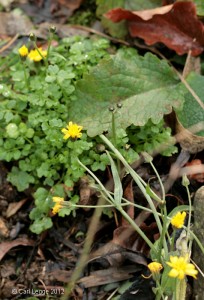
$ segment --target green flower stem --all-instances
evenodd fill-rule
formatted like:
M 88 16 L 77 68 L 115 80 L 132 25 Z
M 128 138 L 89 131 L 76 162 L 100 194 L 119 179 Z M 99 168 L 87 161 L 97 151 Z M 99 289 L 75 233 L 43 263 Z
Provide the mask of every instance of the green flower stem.
M 163 246 L 165 254 L 165 258 L 167 259 L 168 255 L 168 249 L 166 239 L 167 225 L 167 212 L 166 207 L 164 204 L 162 211 L 161 209 L 162 221 L 163 221 L 162 232 L 160 239 L 159 256 L 161 257 L 162 250 L 162 246 Z
M 62 206 L 64 207 L 68 207 L 83 208 L 114 208 L 115 206 L 114 204 L 106 205 L 99 205 L 101 206 L 95 205 L 79 205 L 67 202 L 62 202 Z M 127 203 L 123 203 L 125 204 L 121 204 L 121 206 L 129 206 L 129 204 Z
M 140 176 L 132 169 L 121 154 L 113 145 L 104 135 L 100 135 L 100 137 L 108 146 L 115 154 L 120 160 L 123 164 L 127 171 L 128 171 L 135 181 L 145 197 L 151 209 L 156 221 L 160 234 L 161 236 L 162 232 L 162 225 L 158 215 L 158 213 L 152 200 L 148 194 L 146 192 L 145 188 L 141 182 L 140 180 Z
M 112 111 L 112 127 L 113 143 L 116 148 L 117 144 L 116 130 L 115 121 L 115 111 Z M 118 157 L 116 157 L 117 165 L 118 173 L 120 173 L 120 159 L 119 161 Z
M 24 78 L 27 89 L 29 90 L 29 85 L 28 78 L 26 72 L 26 67 L 24 61 L 22 61 L 24 76 Z
M 102 192 L 105 196 L 106 200 L 110 202 L 112 204 L 114 203 L 114 199 L 109 192 L 103 185 L 94 173 L 89 170 L 78 158 L 78 163 L 92 176 L 99 185 L 101 188 Z
M 45 62 L 45 58 L 42 54 L 37 46 L 36 42 L 33 41 L 33 44 L 38 53 Z
M 177 279 L 176 288 L 176 299 L 174 300 L 185 300 L 186 292 L 186 280 L 185 278 L 181 280 Z
M 196 242 L 203 254 L 204 256 L 204 248 L 202 244 L 195 234 L 194 235 L 193 231 L 189 232 L 191 233 L 191 235 Z
M 47 55 L 45 60 L 46 62 L 46 68 L 48 65 L 48 60 L 50 52 L 51 43 L 53 39 L 54 35 L 51 31 L 50 34 L 48 41 Z
M 172 238 L 170 248 L 170 252 L 173 252 L 174 250 L 174 245 L 175 239 L 176 231 L 177 230 L 173 229 Z
M 190 193 L 188 186 L 187 184 L 186 187 L 187 193 L 189 204 L 189 214 L 187 228 L 187 241 L 189 240 L 190 236 L 190 228 L 191 224 L 192 210 L 192 203 Z
M 162 298 L 164 300 L 165 300 L 165 297 L 163 293 L 163 289 L 161 285 L 160 284 L 160 280 L 156 279 L 155 281 L 156 283 L 156 287 L 158 287 L 158 289 L 156 293 L 156 296 L 155 300 L 160 300 Z
M 146 242 L 152 250 L 156 253 L 156 250 L 153 243 L 151 242 L 139 227 L 129 216 L 123 209 L 121 205 L 121 203 L 117 205 L 114 200 L 114 199 L 111 195 L 109 191 L 107 190 L 106 189 L 97 177 L 83 164 L 78 160 L 79 164 L 86 169 L 89 174 L 98 182 L 103 192 L 107 197 L 113 203 L 115 207 L 124 217 L 132 226 L 138 233 Z
M 134 221 L 123 209 L 120 205 L 117 205 L 116 208 L 121 214 L 131 225 L 135 230 L 144 240 L 146 242 L 152 251 L 153 250 L 156 254 L 156 250 L 153 243 L 150 241 L 144 233 Z
M 164 186 L 158 173 L 157 170 L 151 160 L 150 162 L 149 162 L 156 175 L 160 185 L 162 193 L 162 199 L 165 204 L 165 191 Z
M 159 253 L 161 257 L 162 246 L 162 244 L 165 252 L 165 256 L 167 259 L 168 253 L 168 249 L 166 239 L 165 237 L 167 229 L 167 213 L 166 206 L 167 205 L 162 205 L 162 209 L 161 212 L 163 224 L 162 229 L 162 233 L 160 238 L 160 242 Z M 152 162 L 152 160 L 149 160 L 149 162 L 157 177 L 158 181 L 159 181 L 162 193 L 162 200 L 164 204 L 165 204 L 165 191 L 164 186 L 158 173 L 157 170 Z

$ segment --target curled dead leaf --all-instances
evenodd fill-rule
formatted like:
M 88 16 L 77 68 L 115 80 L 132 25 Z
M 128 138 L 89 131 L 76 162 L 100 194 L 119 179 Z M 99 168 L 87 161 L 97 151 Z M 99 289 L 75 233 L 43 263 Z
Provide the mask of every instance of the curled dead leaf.
M 192 132 L 185 128 L 183 126 L 180 122 L 176 116 L 176 118 L 175 122 L 176 126 L 177 140 L 180 144 L 183 150 L 187 151 L 193 154 L 201 151 L 204 150 L 204 137 L 202 136 L 198 136 L 192 133 Z M 202 124 L 199 124 L 203 127 L 201 128 L 204 128 L 204 121 L 202 126 Z
M 105 14 L 105 17 L 114 22 L 119 22 L 123 20 L 127 20 L 130 34 L 133 37 L 138 37 L 143 39 L 147 45 L 152 45 L 156 43 L 161 42 L 171 49 L 173 49 L 177 54 L 182 55 L 189 52 L 191 49 L 193 57 L 194 56 L 198 55 L 204 51 L 204 27 L 202 23 L 198 18 L 196 12 L 196 5 L 192 2 L 180 1 L 170 5 L 147 11 L 131 11 L 119 8 L 111 10 Z
M 204 129 L 204 122 L 199 122 L 201 123 L 197 124 L 190 129 L 185 129 L 179 120 L 175 112 L 173 110 L 169 115 L 165 116 L 165 120 L 170 128 L 171 126 L 172 132 L 177 135 L 175 135 L 176 141 L 181 144 L 182 149 L 188 152 L 193 154 L 201 151 L 204 150 L 204 137 L 195 135 L 194 133 L 198 132 Z
M 5 255 L 6 255 L 9 250 L 15 247 L 20 245 L 21 246 L 33 246 L 35 242 L 32 240 L 25 238 L 18 238 L 18 239 L 11 241 L 2 242 L 0 245 L 0 262 Z

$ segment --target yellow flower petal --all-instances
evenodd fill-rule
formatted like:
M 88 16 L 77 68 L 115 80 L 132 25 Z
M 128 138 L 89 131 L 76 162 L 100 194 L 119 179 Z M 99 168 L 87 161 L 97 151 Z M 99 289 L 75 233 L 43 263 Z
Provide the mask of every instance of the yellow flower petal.
M 174 216 L 172 217 L 171 222 L 171 223 L 174 227 L 180 229 L 178 228 L 183 228 L 181 227 L 185 224 L 184 223 L 186 216 L 186 212 L 179 212 Z
M 171 277 L 176 278 L 179 274 L 179 272 L 177 270 L 173 269 L 167 274 Z
M 52 197 L 53 202 L 59 203 L 60 201 L 60 203 L 64 201 L 64 198 L 55 196 L 56 197 Z
M 148 264 L 148 267 L 151 272 L 151 273 L 156 274 L 154 273 L 159 273 L 163 267 L 160 263 L 156 262 L 152 262 Z
M 28 49 L 24 44 L 22 47 L 18 49 L 18 51 L 20 55 L 20 56 L 24 57 L 28 55 Z
M 52 198 L 53 202 L 55 202 L 55 204 L 53 208 L 52 207 L 52 212 L 54 215 L 59 212 L 59 211 L 62 207 L 62 203 L 64 200 L 64 198 L 55 196 L 55 197 Z
M 40 60 L 44 59 L 42 58 L 47 56 L 47 51 L 42 49 L 40 46 L 38 49 L 38 52 L 37 49 L 31 50 L 28 55 L 29 59 L 34 61 L 37 62 L 42 61 Z M 41 55 L 39 53 L 40 51 Z

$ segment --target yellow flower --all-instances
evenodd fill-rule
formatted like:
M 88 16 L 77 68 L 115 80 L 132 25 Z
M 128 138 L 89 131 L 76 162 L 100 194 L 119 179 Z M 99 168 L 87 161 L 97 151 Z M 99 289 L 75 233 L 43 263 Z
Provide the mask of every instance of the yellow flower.
M 178 228 L 183 228 L 181 227 L 185 224 L 184 223 L 186 216 L 186 212 L 179 212 L 174 216 L 172 217 L 171 222 L 171 223 L 174 227 L 180 229 Z
M 54 215 L 59 212 L 59 211 L 62 207 L 62 203 L 64 200 L 64 198 L 58 197 L 53 197 L 52 199 L 54 203 L 55 201 L 55 204 L 52 210 L 52 212 Z
M 188 263 L 188 256 L 183 257 L 171 256 L 170 257 L 170 262 L 167 262 L 168 265 L 172 268 L 170 272 L 167 274 L 171 277 L 175 277 L 174 278 L 178 277 L 180 280 L 184 279 L 185 275 L 191 276 L 195 278 L 196 280 L 196 276 L 198 273 L 198 271 L 196 270 L 194 265 L 190 263 Z
M 41 57 L 46 57 L 47 55 L 47 51 L 42 49 L 41 46 L 40 49 L 39 47 L 37 52 L 37 49 L 32 50 L 30 51 L 28 55 L 29 59 L 34 61 L 37 62 L 41 61 L 43 58 Z M 40 51 L 41 55 L 39 53 Z
M 60 203 L 64 201 L 64 198 L 55 196 L 56 197 L 52 197 L 53 202 L 58 203 Z
M 148 267 L 152 274 L 156 274 L 160 272 L 163 267 L 160 263 L 156 262 L 153 262 L 149 263 L 147 267 Z
M 83 128 L 83 127 L 76 124 L 72 122 L 68 122 L 70 123 L 67 126 L 67 128 L 64 128 L 61 130 L 64 135 L 63 139 L 67 139 L 71 137 L 72 138 L 80 138 L 82 135 L 81 131 Z
M 28 55 L 28 49 L 24 44 L 22 47 L 18 49 L 18 51 L 20 55 L 20 56 L 25 57 Z

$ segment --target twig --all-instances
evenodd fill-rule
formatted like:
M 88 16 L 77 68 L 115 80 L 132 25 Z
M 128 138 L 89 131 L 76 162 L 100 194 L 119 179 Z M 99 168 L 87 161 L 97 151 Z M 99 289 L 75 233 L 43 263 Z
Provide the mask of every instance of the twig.
M 108 35 L 96 30 L 85 26 L 79 25 L 71 25 L 68 27 L 70 27 L 83 30 L 89 32 L 90 32 L 97 35 L 104 37 L 114 42 L 120 43 L 125 45 L 127 46 L 131 46 L 131 44 L 130 43 L 125 41 L 121 39 L 114 38 Z
M 19 35 L 20 34 L 16 34 L 9 42 L 0 49 L 0 53 L 2 53 L 10 47 L 17 39 Z

